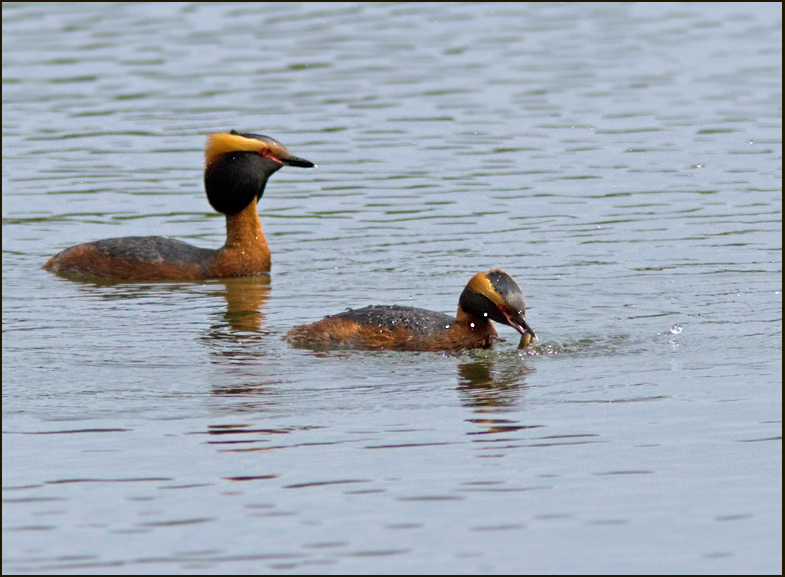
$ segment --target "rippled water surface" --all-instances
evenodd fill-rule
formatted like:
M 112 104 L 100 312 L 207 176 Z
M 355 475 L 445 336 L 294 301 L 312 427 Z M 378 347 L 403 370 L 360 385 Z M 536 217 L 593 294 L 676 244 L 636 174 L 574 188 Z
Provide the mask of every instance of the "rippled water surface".
M 24 4 L 3 5 L 3 573 L 621 573 L 781 573 L 782 512 L 781 123 L 781 4 L 290 3 Z M 118 236 L 162 234 L 215 248 L 224 242 L 224 219 L 211 211 L 201 187 L 202 149 L 206 133 L 233 128 L 271 135 L 319 168 L 282 170 L 273 177 L 259 206 L 274 265 L 269 277 L 195 283 L 96 284 L 62 279 L 40 269 L 49 256 L 78 242 Z M 396 303 L 454 313 L 461 290 L 475 272 L 501 267 L 520 281 L 540 343 L 519 353 L 515 331 L 499 326 L 504 341 L 493 350 L 455 354 L 293 350 L 281 339 L 289 328 L 350 307 Z

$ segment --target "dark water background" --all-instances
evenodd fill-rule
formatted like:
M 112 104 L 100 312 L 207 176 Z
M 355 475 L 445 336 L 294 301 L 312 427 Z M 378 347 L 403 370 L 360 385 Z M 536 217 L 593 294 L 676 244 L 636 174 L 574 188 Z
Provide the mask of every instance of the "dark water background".
M 454 573 L 591 572 L 782 573 L 781 3 L 459 3 L 55 4 L 3 4 L 3 573 Z M 274 265 L 270 277 L 196 283 L 95 284 L 70 282 L 40 270 L 47 257 L 79 241 L 160 233 L 212 248 L 224 242 L 224 218 L 211 212 L 200 185 L 205 134 L 233 128 L 271 135 L 319 168 L 277 172 L 259 206 Z M 281 338 L 290 327 L 351 306 L 399 303 L 450 312 L 474 272 L 502 267 L 521 283 L 540 344 L 519 354 L 515 331 L 501 326 L 499 347 L 460 355 L 292 350 Z

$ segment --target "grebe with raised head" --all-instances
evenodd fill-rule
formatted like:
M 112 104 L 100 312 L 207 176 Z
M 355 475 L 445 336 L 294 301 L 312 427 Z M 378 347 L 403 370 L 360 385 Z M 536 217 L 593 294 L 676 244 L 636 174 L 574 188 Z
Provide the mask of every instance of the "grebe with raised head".
M 66 249 L 49 259 L 43 268 L 64 276 L 91 277 L 121 280 L 182 280 L 247 276 L 268 272 L 271 264 L 270 253 L 257 211 L 257 203 L 262 197 L 268 178 L 283 166 L 308 168 L 316 166 L 311 162 L 295 156 L 276 140 L 263 135 L 233 131 L 208 135 L 205 153 L 204 183 L 208 201 L 215 210 L 226 215 L 227 240 L 220 249 L 205 249 L 174 239 L 158 236 L 111 238 L 77 245 Z

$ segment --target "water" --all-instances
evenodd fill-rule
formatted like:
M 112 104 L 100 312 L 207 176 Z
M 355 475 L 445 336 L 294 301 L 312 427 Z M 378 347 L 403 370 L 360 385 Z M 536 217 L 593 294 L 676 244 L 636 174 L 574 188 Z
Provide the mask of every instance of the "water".
M 3 10 L 3 573 L 445 573 L 598 572 L 781 573 L 781 170 L 781 8 L 775 4 L 169 4 L 5 4 Z M 274 261 L 270 277 L 196 283 L 94 284 L 64 280 L 39 269 L 50 255 L 79 242 L 117 236 L 164 234 L 210 248 L 223 243 L 223 218 L 211 212 L 200 185 L 204 135 L 233 128 L 268 134 L 320 167 L 312 171 L 285 169 L 274 175 L 259 208 Z M 519 354 L 516 332 L 502 326 L 497 349 L 453 354 L 292 350 L 281 338 L 289 328 L 350 307 L 396 303 L 453 313 L 461 290 L 475 272 L 501 266 L 521 283 L 540 344 Z

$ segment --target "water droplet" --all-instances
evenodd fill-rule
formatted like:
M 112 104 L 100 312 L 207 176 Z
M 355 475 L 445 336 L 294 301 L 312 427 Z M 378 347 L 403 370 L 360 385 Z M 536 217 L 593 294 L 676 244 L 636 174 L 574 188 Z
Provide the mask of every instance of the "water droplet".
M 678 324 L 676 324 L 671 327 L 670 332 L 672 334 L 677 334 L 681 333 L 683 329 L 682 325 Z

